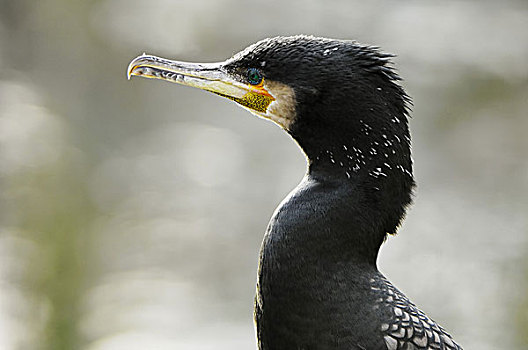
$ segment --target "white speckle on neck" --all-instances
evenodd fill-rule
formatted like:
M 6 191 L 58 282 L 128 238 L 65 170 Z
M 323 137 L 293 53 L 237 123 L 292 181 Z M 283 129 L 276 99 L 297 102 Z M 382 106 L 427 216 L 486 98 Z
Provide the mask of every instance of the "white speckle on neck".
M 387 174 L 383 173 L 381 168 L 380 167 L 376 168 L 376 169 L 369 172 L 369 175 L 373 177 L 378 178 L 380 176 L 388 177 L 387 176 Z

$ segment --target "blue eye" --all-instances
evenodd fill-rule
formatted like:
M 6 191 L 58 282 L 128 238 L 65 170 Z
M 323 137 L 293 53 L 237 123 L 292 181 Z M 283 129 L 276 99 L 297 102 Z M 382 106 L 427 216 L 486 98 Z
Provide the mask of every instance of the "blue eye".
M 255 68 L 249 68 L 247 71 L 247 76 L 248 82 L 252 85 L 257 85 L 261 83 L 263 79 L 263 78 L 259 70 Z

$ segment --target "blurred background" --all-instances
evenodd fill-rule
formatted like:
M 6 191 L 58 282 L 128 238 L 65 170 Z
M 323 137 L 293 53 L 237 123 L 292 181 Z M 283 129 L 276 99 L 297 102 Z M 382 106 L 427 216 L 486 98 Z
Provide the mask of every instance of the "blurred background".
M 258 119 L 227 100 L 197 90 L 146 79 L 125 80 L 128 61 L 144 52 L 181 60 L 221 61 L 249 44 L 266 37 L 301 33 L 358 40 L 397 54 L 396 63 L 415 105 L 411 122 L 417 186 L 415 203 L 398 235 L 382 246 L 379 268 L 420 307 L 449 330 L 466 349 L 528 349 L 528 1 L 368 1 L 107 0 L 0 0 L 0 349 L 70 350 L 205 349 L 255 349 L 252 315 L 258 249 L 267 223 L 278 202 L 299 182 L 305 171 L 305 159 L 292 140 L 273 124 Z

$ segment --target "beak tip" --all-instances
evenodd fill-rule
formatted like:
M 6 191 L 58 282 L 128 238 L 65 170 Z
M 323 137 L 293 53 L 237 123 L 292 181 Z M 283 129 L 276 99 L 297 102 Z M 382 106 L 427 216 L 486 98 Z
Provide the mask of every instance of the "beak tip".
M 144 51 L 141 55 L 133 59 L 129 64 L 127 68 L 127 80 L 130 80 L 133 75 L 138 75 L 134 73 L 134 70 L 139 66 L 138 62 L 147 57 L 152 57 L 149 55 L 147 55 Z

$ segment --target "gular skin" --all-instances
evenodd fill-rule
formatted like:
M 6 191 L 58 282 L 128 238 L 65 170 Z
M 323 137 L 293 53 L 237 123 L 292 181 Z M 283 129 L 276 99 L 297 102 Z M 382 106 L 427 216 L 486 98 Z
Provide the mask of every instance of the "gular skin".
M 398 83 L 400 79 L 391 65 L 391 55 L 383 53 L 377 48 L 350 41 L 302 36 L 268 38 L 247 48 L 226 61 L 206 69 L 233 85 L 214 86 L 209 79 L 205 89 L 230 98 L 256 114 L 274 121 L 294 138 L 306 155 L 308 162 L 308 170 L 303 180 L 277 208 L 268 226 L 262 245 L 259 262 L 255 315 L 259 350 L 281 350 L 358 349 L 379 350 L 416 349 L 461 349 L 444 330 L 422 312 L 378 272 L 376 261 L 380 246 L 389 234 L 395 234 L 410 202 L 414 185 L 408 123 L 410 99 Z M 141 56 L 130 64 L 129 75 L 143 75 L 190 85 L 182 75 L 190 74 L 188 68 L 180 62 L 158 65 L 161 59 Z M 263 76 L 262 84 L 255 88 L 255 68 Z M 200 65 L 195 76 L 204 76 L 204 67 Z M 236 91 L 237 97 L 226 95 L 224 91 Z M 237 92 L 246 90 L 251 92 L 243 96 Z M 248 80 L 248 69 L 253 73 Z

